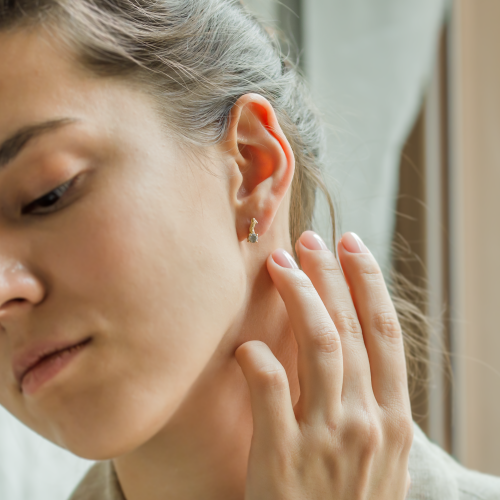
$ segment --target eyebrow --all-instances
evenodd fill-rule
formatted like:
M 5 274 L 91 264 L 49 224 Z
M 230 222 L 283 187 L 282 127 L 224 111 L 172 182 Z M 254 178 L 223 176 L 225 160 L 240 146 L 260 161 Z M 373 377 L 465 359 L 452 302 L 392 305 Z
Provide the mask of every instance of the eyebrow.
M 32 140 L 44 134 L 54 131 L 70 124 L 74 123 L 79 120 L 72 118 L 61 118 L 23 127 L 3 142 L 0 146 L 0 168 L 4 167 L 14 159 L 28 144 Z

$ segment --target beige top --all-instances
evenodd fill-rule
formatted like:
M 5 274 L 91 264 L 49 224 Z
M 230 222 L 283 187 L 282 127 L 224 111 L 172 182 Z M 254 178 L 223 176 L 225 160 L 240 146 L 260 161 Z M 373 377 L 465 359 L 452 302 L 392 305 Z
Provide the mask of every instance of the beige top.
M 416 424 L 413 444 L 410 456 L 410 472 L 412 480 L 412 484 L 407 500 L 500 500 L 500 478 L 465 469 L 439 447 L 431 443 Z M 86 475 L 69 500 L 125 500 L 119 484 L 111 461 L 103 461 L 94 465 Z

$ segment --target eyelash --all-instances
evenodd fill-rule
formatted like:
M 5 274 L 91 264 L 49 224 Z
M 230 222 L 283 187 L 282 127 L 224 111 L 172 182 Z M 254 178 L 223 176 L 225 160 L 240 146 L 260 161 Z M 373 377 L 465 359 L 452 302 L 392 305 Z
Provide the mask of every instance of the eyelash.
M 72 179 L 71 179 L 53 190 L 38 198 L 22 208 L 22 214 L 42 215 L 56 211 L 61 201 L 75 182 L 78 176 Z M 43 212 L 32 213 L 37 206 L 50 207 L 50 209 Z M 42 205 L 47 201 L 52 202 L 54 194 L 57 198 L 52 204 L 48 205 Z

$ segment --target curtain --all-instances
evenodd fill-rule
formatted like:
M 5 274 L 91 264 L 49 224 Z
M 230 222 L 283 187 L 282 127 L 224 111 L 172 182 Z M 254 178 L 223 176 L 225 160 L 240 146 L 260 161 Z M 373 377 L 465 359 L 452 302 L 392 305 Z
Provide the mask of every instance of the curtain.
M 302 64 L 311 87 L 313 97 L 324 119 L 327 132 L 327 163 L 325 173 L 330 193 L 335 197 L 340 231 L 353 231 L 359 234 L 375 255 L 384 269 L 389 267 L 394 226 L 399 164 L 402 147 L 421 106 L 423 94 L 431 74 L 438 38 L 448 3 L 444 0 L 287 0 L 275 3 L 268 0 L 246 0 L 247 6 L 265 20 L 281 27 L 300 45 Z M 330 241 L 330 234 L 327 209 L 324 200 L 320 200 L 316 208 L 315 228 Z

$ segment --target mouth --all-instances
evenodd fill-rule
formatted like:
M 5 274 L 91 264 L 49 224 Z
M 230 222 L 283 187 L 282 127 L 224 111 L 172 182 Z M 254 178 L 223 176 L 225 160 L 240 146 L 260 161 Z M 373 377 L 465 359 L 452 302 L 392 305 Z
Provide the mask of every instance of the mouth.
M 52 350 L 39 353 L 36 357 L 31 360 L 28 365 L 17 376 L 21 392 L 27 395 L 35 393 L 41 386 L 54 377 L 64 368 L 79 355 L 82 350 L 91 342 L 92 338 L 88 337 L 82 341 L 64 347 L 52 348 Z

